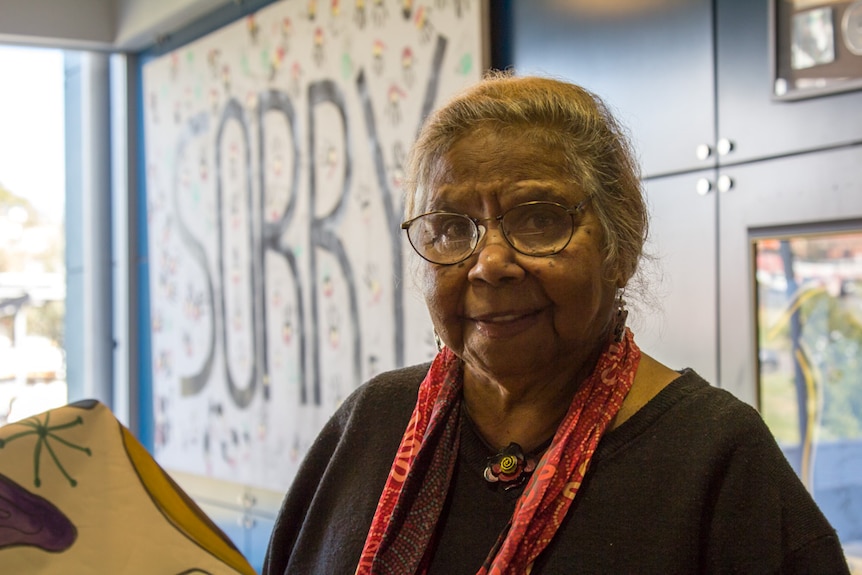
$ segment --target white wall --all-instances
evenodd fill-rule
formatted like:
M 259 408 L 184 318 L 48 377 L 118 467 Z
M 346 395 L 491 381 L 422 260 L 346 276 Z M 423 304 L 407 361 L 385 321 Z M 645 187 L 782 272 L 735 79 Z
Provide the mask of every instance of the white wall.
M 156 39 L 181 29 L 201 17 L 225 5 L 229 4 L 234 0 L 110 0 L 114 5 L 116 30 L 114 38 L 114 45 L 121 50 L 135 51 L 154 43 Z
M 0 0 L 0 42 L 15 44 L 19 43 L 59 47 L 101 49 L 109 48 L 113 42 L 115 33 L 114 14 L 114 4 L 116 0 Z
M 236 0 L 0 0 L 0 43 L 21 44 L 83 49 L 136 51 L 155 43 L 157 38 L 169 35 L 211 12 Z

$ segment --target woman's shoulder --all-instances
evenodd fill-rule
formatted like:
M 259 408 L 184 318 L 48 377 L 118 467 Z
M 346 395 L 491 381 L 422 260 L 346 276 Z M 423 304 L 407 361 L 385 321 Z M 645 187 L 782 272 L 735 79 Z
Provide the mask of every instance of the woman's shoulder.
M 674 438 L 688 445 L 695 443 L 733 449 L 740 444 L 755 442 L 774 443 L 772 436 L 758 411 L 753 407 L 726 390 L 711 384 L 692 369 L 688 368 L 679 371 L 679 376 L 663 388 L 623 424 L 608 435 L 609 443 L 620 447 L 646 433 L 667 438 Z
M 322 566 L 334 560 L 354 561 L 359 554 L 382 487 L 416 401 L 419 386 L 428 370 L 429 363 L 397 369 L 376 375 L 353 391 L 338 408 L 315 439 L 293 481 L 275 525 L 269 552 L 265 573 L 348 572 L 344 569 L 326 569 Z M 316 565 L 316 572 L 308 565 Z
M 340 445 L 369 440 L 372 437 L 400 437 L 415 405 L 419 387 L 431 364 L 421 364 L 412 366 L 399 368 L 377 374 L 352 391 L 347 397 L 332 413 L 312 444 L 311 452 L 327 460 Z
M 383 372 L 372 377 L 353 391 L 345 400 L 333 417 L 345 423 L 349 420 L 362 422 L 372 418 L 379 421 L 394 417 L 399 420 L 405 413 L 409 416 L 415 404 L 419 387 L 430 367 L 430 362 L 395 369 Z
M 680 371 L 680 375 L 675 385 L 671 387 L 669 395 L 674 396 L 679 400 L 692 404 L 703 410 L 697 417 L 702 420 L 704 416 L 708 416 L 715 420 L 720 421 L 730 418 L 757 424 L 763 424 L 762 418 L 756 408 L 738 397 L 731 392 L 704 379 L 693 369 L 687 368 Z
M 411 408 L 415 402 L 419 387 L 430 367 L 430 363 L 424 363 L 394 369 L 377 374 L 361 385 L 345 400 L 345 404 L 355 406 L 365 404 L 369 402 L 375 403 L 384 400 L 391 403 L 398 403 L 403 400 L 410 400 Z
M 711 427 L 728 432 L 739 430 L 746 432 L 756 428 L 763 430 L 767 429 L 762 417 L 755 407 L 747 403 L 729 391 L 713 384 L 702 377 L 693 369 L 687 368 L 680 371 L 680 376 L 659 396 L 660 402 L 666 404 L 676 416 L 682 419 L 691 419 L 700 427 Z

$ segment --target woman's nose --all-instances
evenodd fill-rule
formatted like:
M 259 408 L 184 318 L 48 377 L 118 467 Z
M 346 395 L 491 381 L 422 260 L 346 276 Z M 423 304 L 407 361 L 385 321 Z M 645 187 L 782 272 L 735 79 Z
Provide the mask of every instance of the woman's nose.
M 476 258 L 468 273 L 468 278 L 472 281 L 481 281 L 495 285 L 503 282 L 516 281 L 522 278 L 525 272 L 517 260 L 517 253 L 504 236 L 499 225 L 480 226 L 480 237 L 475 252 Z

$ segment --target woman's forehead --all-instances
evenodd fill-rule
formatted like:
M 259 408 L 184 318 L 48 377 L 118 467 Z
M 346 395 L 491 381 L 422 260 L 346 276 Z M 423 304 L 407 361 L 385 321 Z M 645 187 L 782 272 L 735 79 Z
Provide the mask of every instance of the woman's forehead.
M 560 151 L 546 148 L 487 141 L 466 142 L 462 140 L 436 161 L 432 167 L 424 199 L 428 202 L 444 197 L 453 199 L 474 196 L 491 195 L 538 196 L 530 199 L 552 198 L 557 200 L 574 199 L 578 194 L 577 188 L 572 181 L 564 156 Z
M 564 152 L 558 147 L 539 141 L 532 141 L 516 135 L 483 131 L 468 134 L 458 140 L 432 164 L 431 183 L 443 183 L 493 178 L 502 180 L 547 178 L 564 179 L 569 176 L 569 166 Z
M 581 195 L 571 183 L 559 178 L 499 178 L 478 180 L 445 182 L 429 188 L 426 198 L 426 204 L 484 202 L 492 199 L 497 203 L 516 203 L 528 201 L 544 200 L 567 204 L 579 200 Z

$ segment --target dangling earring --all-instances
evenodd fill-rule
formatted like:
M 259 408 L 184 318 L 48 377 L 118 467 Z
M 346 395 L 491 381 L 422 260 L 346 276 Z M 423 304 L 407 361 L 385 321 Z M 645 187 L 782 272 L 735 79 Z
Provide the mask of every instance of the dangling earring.
M 435 329 L 433 333 L 435 342 L 437 349 L 438 352 L 442 351 L 444 345 L 442 341 L 436 331 Z
M 626 303 L 623 297 L 623 290 L 620 290 L 617 297 L 616 304 L 616 311 L 613 332 L 615 342 L 620 343 L 624 336 L 628 311 L 626 308 Z

